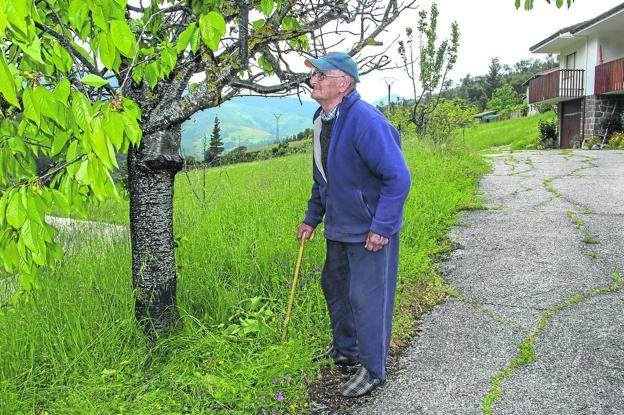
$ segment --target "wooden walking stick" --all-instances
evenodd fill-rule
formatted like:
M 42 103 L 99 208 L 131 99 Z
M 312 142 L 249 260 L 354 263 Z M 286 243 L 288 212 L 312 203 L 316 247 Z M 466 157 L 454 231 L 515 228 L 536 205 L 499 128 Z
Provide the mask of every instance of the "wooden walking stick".
M 282 336 L 281 341 L 283 343 L 285 342 L 288 332 L 288 324 L 290 319 L 295 292 L 296 287 L 299 274 L 300 266 L 302 258 L 305 241 L 308 233 L 304 231 L 299 245 L 298 256 L 294 272 L 293 280 L 291 285 L 291 289 L 290 296 L 288 304 L 287 311 L 284 323 Z

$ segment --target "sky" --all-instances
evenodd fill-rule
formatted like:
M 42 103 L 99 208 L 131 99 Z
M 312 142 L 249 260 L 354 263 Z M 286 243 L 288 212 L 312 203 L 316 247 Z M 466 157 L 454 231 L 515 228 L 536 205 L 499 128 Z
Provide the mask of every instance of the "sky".
M 530 54 L 529 48 L 562 28 L 590 19 L 622 3 L 623 0 L 575 0 L 570 9 L 565 6 L 558 10 L 553 1 L 549 4 L 544 0 L 535 0 L 534 7 L 531 11 L 515 8 L 513 0 L 438 0 L 438 39 L 449 37 L 451 22 L 458 21 L 460 33 L 460 44 L 457 63 L 449 75 L 453 81 L 458 81 L 467 74 L 480 75 L 487 73 L 489 64 L 493 57 L 498 57 L 501 64 L 507 64 L 511 66 L 522 59 L 535 58 L 545 58 L 545 54 Z M 411 83 L 404 72 L 400 70 L 380 71 L 363 76 L 357 88 L 363 99 L 371 102 L 387 96 L 387 87 L 382 77 L 393 77 L 397 79 L 391 86 L 391 93 L 409 98 L 413 96 Z M 411 26 L 415 32 L 418 19 L 418 10 L 405 14 L 394 22 L 388 32 L 380 39 L 387 44 L 398 35 L 404 35 L 406 27 Z M 398 44 L 389 49 L 389 56 L 397 62 L 401 62 L 397 52 Z M 420 7 L 429 12 L 431 0 L 419 1 Z

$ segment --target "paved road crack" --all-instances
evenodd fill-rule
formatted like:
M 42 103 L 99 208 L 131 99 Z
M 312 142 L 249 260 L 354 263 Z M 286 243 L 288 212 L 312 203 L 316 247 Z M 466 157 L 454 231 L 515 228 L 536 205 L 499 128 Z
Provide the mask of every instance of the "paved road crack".
M 612 276 L 614 283 L 608 286 L 599 288 L 585 294 L 580 293 L 563 302 L 550 307 L 542 316 L 539 323 L 533 332 L 528 335 L 519 346 L 518 350 L 518 354 L 505 369 L 492 378 L 490 390 L 484 397 L 482 403 L 481 410 L 484 415 L 492 415 L 492 404 L 501 398 L 501 387 L 504 380 L 511 376 L 518 367 L 533 363 L 538 360 L 538 356 L 535 351 L 535 343 L 541 333 L 545 330 L 553 316 L 562 310 L 586 300 L 602 295 L 619 291 L 621 290 L 624 283 L 624 278 L 615 272 Z
M 445 293 L 451 297 L 455 298 L 474 308 L 474 309 L 483 313 L 489 317 L 496 322 L 514 331 L 518 330 L 518 326 L 511 322 L 507 321 L 474 299 L 472 299 L 445 285 Z

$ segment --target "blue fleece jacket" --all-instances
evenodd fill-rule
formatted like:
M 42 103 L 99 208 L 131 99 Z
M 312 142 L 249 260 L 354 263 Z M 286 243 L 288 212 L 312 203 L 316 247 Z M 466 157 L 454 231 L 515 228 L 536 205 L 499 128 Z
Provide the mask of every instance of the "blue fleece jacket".
M 327 171 L 323 171 L 321 160 L 319 136 L 321 127 L 320 108 L 316 113 L 314 119 L 314 156 L 313 175 L 314 181 L 304 223 L 316 227 L 324 218 L 326 239 L 342 242 L 364 242 L 369 231 L 389 238 L 400 230 L 403 220 L 403 207 L 411 185 L 410 176 L 400 145 L 398 132 L 377 108 L 360 99 L 360 95 L 355 91 L 343 99 L 338 108 L 338 114 L 333 126 L 327 158 Z

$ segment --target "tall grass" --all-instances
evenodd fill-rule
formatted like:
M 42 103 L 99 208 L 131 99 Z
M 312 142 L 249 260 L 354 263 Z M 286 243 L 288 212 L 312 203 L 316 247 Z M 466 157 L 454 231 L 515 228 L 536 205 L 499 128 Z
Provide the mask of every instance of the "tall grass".
M 319 281 L 325 251 L 321 228 L 305 250 L 302 274 L 287 343 L 278 344 L 297 248 L 295 228 L 303 217 L 311 185 L 311 154 L 301 154 L 268 161 L 228 166 L 208 171 L 206 201 L 198 200 L 201 171 L 178 175 L 175 199 L 175 234 L 181 243 L 176 252 L 178 267 L 178 300 L 183 322 L 179 331 L 149 348 L 135 324 L 130 269 L 130 246 L 127 233 L 107 240 L 79 233 L 63 234 L 68 251 L 61 266 L 43 278 L 42 289 L 26 302 L 0 309 L 0 413 L 99 414 L 182 414 L 246 414 L 275 409 L 282 413 L 302 411 L 306 405 L 305 383 L 314 378 L 317 367 L 310 362 L 310 356 L 326 347 L 330 340 L 329 323 Z M 458 209 L 474 206 L 477 180 L 489 168 L 476 153 L 456 144 L 433 145 L 408 137 L 403 144 L 414 182 L 407 203 L 401 243 L 400 284 L 421 283 L 433 286 L 441 283 L 432 271 L 432 260 L 448 227 L 454 223 Z M 92 216 L 127 222 L 127 201 L 105 203 L 105 211 L 91 210 Z
M 545 113 L 521 118 L 476 125 L 463 131 L 463 136 L 467 145 L 477 150 L 482 150 L 500 146 L 508 146 L 514 150 L 531 148 L 533 140 L 539 135 L 538 124 L 540 120 L 547 120 L 556 119 L 556 115 L 552 112 Z

